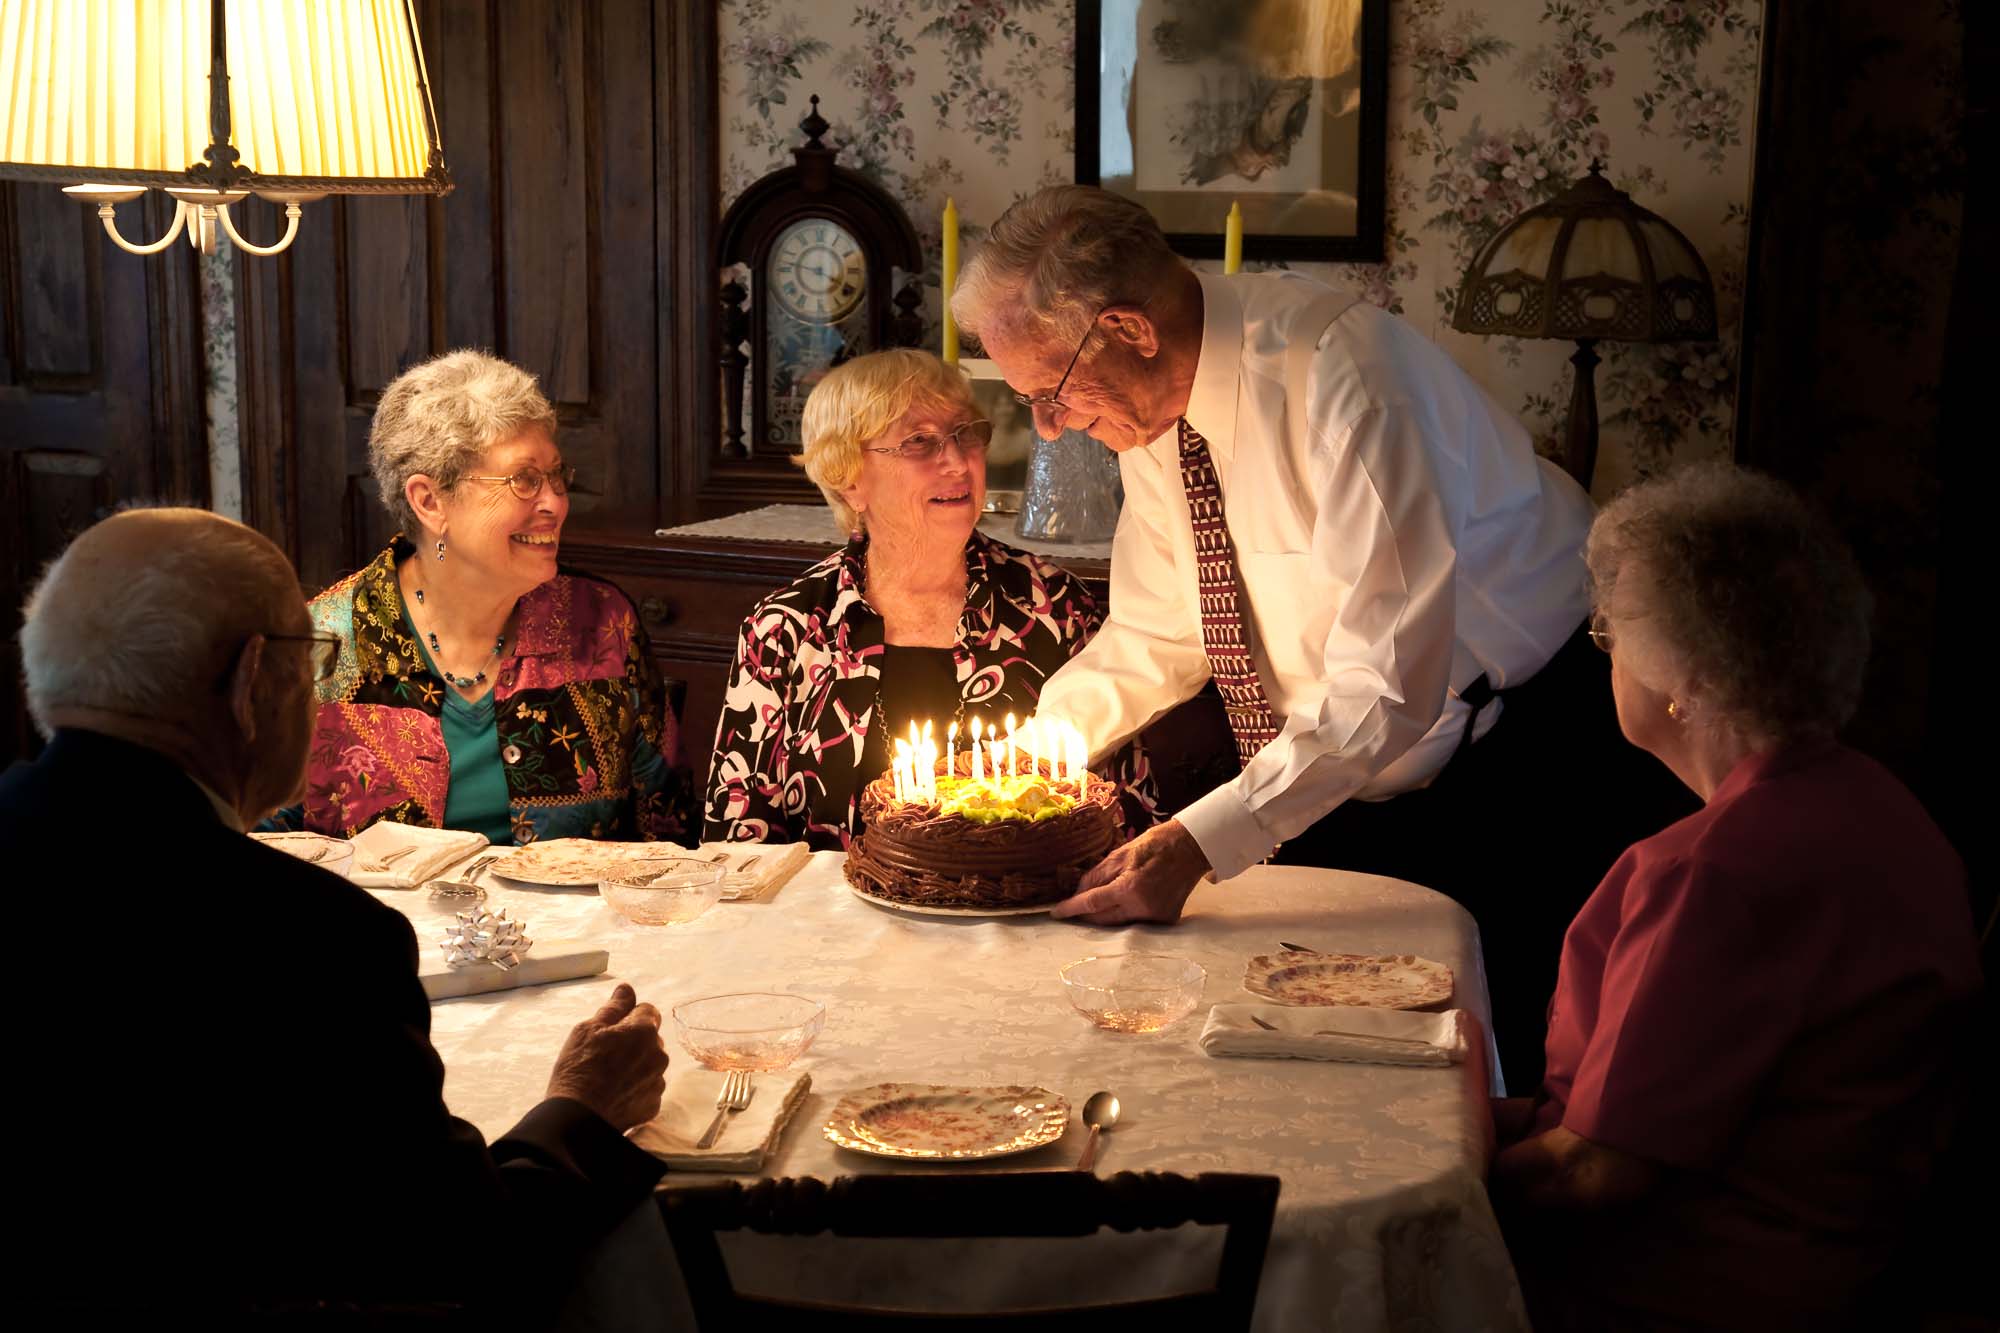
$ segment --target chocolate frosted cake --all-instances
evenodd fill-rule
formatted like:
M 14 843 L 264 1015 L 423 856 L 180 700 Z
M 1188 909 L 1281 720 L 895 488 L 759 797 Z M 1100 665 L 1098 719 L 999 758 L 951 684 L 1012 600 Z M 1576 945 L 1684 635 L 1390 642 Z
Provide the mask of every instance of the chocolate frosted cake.
M 1071 895 L 1082 876 L 1123 840 L 1116 785 L 1090 775 L 1052 781 L 1046 769 L 1012 778 L 972 780 L 963 755 L 954 774 L 937 778 L 937 799 L 921 802 L 899 800 L 887 775 L 870 783 L 860 799 L 864 830 L 847 852 L 845 874 L 864 895 L 922 907 L 990 910 L 1044 905 Z

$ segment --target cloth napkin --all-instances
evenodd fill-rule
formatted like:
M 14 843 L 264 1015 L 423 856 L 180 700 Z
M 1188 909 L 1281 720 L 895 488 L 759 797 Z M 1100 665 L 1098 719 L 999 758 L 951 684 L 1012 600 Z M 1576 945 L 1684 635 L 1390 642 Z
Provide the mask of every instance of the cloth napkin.
M 348 877 L 355 883 L 368 888 L 409 890 L 438 875 L 440 871 L 488 848 L 491 844 L 484 835 L 476 832 L 430 828 L 383 820 L 369 826 L 352 839 L 356 855 Z M 383 858 L 406 848 L 410 850 L 384 865 Z
M 1292 1058 L 1419 1066 L 1441 1066 L 1463 1062 L 1468 1049 L 1461 1009 L 1430 1013 L 1350 1006 L 1297 1006 L 1226 1004 L 1212 1007 L 1198 1043 L 1212 1057 Z M 1276 1031 L 1264 1030 L 1251 1020 L 1253 1015 L 1272 1025 Z
M 723 883 L 723 900 L 728 901 L 759 901 L 771 896 L 809 860 L 810 849 L 807 843 L 769 844 L 734 842 L 703 842 L 695 853 L 703 859 L 725 858 L 726 873 Z M 741 868 L 753 857 L 757 858 L 754 866 L 747 870 Z
M 748 1174 L 760 1171 L 785 1127 L 804 1100 L 811 1085 L 810 1074 L 785 1072 L 753 1075 L 753 1096 L 746 1109 L 732 1114 L 710 1149 L 693 1148 L 715 1116 L 725 1074 L 696 1066 L 681 1069 L 671 1078 L 658 1117 L 628 1133 L 632 1142 L 677 1170 Z

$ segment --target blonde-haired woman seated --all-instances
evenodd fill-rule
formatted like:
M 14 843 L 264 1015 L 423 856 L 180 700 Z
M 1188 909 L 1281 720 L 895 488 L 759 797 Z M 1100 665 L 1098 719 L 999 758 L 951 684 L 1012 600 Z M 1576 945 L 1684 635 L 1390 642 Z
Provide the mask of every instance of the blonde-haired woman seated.
M 1051 563 L 980 534 L 990 423 L 977 416 L 965 376 L 930 353 L 899 349 L 860 357 L 835 368 L 814 388 L 803 413 L 804 466 L 852 540 L 754 608 L 742 628 L 718 729 L 705 802 L 705 839 L 808 842 L 817 849 L 843 849 L 857 832 L 860 789 L 889 768 L 889 739 L 928 719 L 941 736 L 955 720 L 963 736 L 975 718 L 987 725 L 1032 712 L 1044 679 L 1083 646 L 1100 622 L 1094 598 L 1076 578 Z M 1128 749 L 1113 776 L 1127 782 L 1127 821 L 1148 821 L 1151 798 L 1142 757 Z
M 557 558 L 573 475 L 555 442 L 556 414 L 530 373 L 480 351 L 457 351 L 414 366 L 386 388 L 373 421 L 368 449 L 373 474 L 401 533 L 372 563 L 311 601 L 312 620 L 343 640 L 337 670 L 323 682 L 303 804 L 276 815 L 272 825 L 348 836 L 380 820 L 479 831 L 496 843 L 526 843 L 554 836 L 662 840 L 686 836 L 693 786 L 678 762 L 678 726 L 630 602 L 609 583 L 559 571 Z

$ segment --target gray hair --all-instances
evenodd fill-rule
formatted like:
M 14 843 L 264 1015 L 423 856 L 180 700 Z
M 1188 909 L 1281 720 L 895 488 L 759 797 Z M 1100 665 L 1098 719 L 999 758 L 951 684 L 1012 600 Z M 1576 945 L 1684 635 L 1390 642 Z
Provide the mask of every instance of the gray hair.
M 1837 535 L 1785 484 L 1726 462 L 1693 465 L 1626 490 L 1603 509 L 1591 527 L 1586 553 L 1595 604 L 1611 618 L 1622 659 L 1640 681 L 1679 700 L 1694 717 L 1772 742 L 1833 734 L 1851 718 L 1859 702 L 1869 649 L 1872 600 L 1852 555 Z
M 144 558 L 106 559 L 88 530 L 51 563 L 25 603 L 19 638 L 25 694 L 31 717 L 44 737 L 54 731 L 53 715 L 61 710 L 84 708 L 184 722 L 195 718 L 241 641 L 254 633 L 278 633 L 284 627 L 267 622 L 280 599 L 292 599 L 303 610 L 303 596 L 285 556 L 261 533 L 201 509 L 160 508 L 131 511 L 162 530 L 160 539 L 146 547 Z M 105 522 L 126 521 L 124 513 Z
M 557 415 L 531 373 L 481 350 L 459 350 L 422 362 L 397 377 L 384 392 L 374 416 L 369 439 L 369 461 L 383 502 L 406 537 L 417 539 L 424 531 L 404 493 L 407 480 L 425 474 L 442 490 L 449 493 L 489 448 L 534 427 L 555 435 Z
M 1050 186 L 1008 208 L 993 225 L 962 273 L 950 306 L 959 325 L 976 336 L 1002 329 L 1027 333 L 1051 342 L 1079 342 L 1098 313 L 1111 304 L 1143 303 L 1156 288 L 1164 272 L 1184 266 L 1150 213 L 1129 199 L 1090 186 Z

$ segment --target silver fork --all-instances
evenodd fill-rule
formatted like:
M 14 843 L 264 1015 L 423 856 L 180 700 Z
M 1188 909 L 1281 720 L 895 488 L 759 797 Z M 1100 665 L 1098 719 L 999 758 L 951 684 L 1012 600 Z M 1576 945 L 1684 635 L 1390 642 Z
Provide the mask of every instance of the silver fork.
M 461 872 L 460 877 L 465 880 L 469 881 L 500 859 L 498 854 L 492 854 L 479 857 L 472 862 Z
M 750 1071 L 734 1070 L 728 1072 L 716 1103 L 717 1111 L 715 1118 L 695 1145 L 696 1150 L 708 1149 L 713 1145 L 728 1116 L 746 1108 L 753 1096 Z
M 372 873 L 378 873 L 384 871 L 396 861 L 408 855 L 418 849 L 413 845 L 396 849 L 362 867 L 363 870 Z

